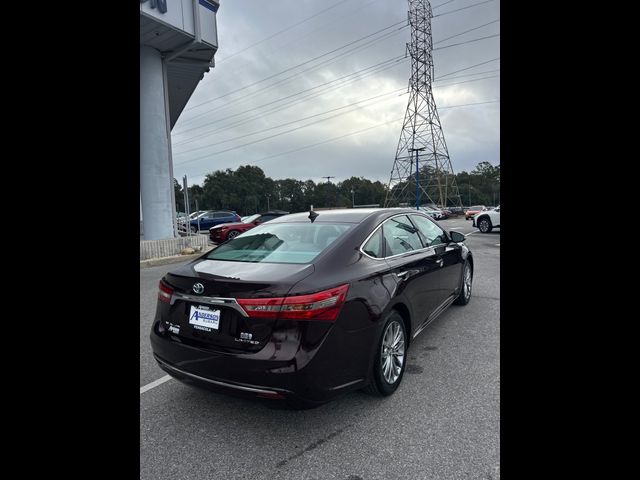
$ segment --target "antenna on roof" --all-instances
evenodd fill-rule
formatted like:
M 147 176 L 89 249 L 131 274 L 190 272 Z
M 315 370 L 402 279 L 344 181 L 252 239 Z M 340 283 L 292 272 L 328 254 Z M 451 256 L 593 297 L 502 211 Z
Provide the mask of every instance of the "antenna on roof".
M 310 209 L 308 218 L 310 219 L 312 223 L 313 223 L 317 216 L 318 218 L 319 214 L 314 211 L 313 210 L 313 205 L 310 205 Z

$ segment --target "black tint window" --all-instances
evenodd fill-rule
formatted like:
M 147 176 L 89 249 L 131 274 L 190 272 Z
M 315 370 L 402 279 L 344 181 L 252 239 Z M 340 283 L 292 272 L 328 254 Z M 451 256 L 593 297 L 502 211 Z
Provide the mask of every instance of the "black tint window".
M 446 242 L 446 235 L 444 231 L 433 222 L 426 218 L 418 215 L 412 215 L 411 219 L 415 224 L 419 230 L 428 246 L 432 246 L 444 243 Z
M 416 229 L 410 222 L 406 215 L 402 215 L 386 221 L 383 225 L 383 234 L 387 247 L 386 256 L 391 256 L 422 248 L 423 247 Z
M 363 251 L 370 256 L 376 258 L 381 258 L 383 257 L 382 229 L 378 229 L 375 234 L 371 237 L 363 247 Z

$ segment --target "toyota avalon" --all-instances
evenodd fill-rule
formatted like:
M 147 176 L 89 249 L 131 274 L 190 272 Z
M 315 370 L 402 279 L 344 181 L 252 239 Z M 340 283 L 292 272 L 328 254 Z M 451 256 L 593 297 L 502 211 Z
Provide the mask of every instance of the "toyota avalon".
M 379 396 L 391 395 L 400 385 L 406 367 L 407 350 L 417 335 L 452 303 L 465 305 L 470 301 L 474 261 L 460 232 L 445 232 L 435 221 L 420 211 L 405 209 L 347 209 L 293 214 L 279 217 L 245 232 L 192 261 L 169 272 L 159 283 L 157 310 L 150 335 L 154 356 L 161 368 L 179 380 L 224 393 L 263 398 L 276 403 L 296 407 L 313 407 L 347 392 L 362 389 Z

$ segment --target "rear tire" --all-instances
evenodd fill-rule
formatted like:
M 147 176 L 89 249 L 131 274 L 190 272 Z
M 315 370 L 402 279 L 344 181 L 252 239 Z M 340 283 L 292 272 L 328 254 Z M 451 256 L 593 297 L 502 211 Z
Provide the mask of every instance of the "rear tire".
M 371 377 L 371 382 L 368 386 L 364 388 L 364 391 L 375 396 L 388 396 L 394 393 L 400 384 L 402 380 L 406 364 L 406 356 L 407 338 L 405 326 L 403 318 L 397 311 L 393 310 L 386 318 L 381 335 L 376 344 L 376 350 Z
M 472 284 L 473 270 L 468 260 L 464 263 L 462 278 L 462 283 L 460 293 L 453 303 L 457 305 L 465 305 L 469 303 L 471 296 L 472 288 Z

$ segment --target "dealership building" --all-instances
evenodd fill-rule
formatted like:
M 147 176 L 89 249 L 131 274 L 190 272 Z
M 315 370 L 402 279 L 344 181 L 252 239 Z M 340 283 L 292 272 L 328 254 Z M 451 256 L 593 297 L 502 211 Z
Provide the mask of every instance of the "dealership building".
M 171 131 L 188 101 L 201 79 L 214 65 L 214 56 L 218 48 L 216 16 L 219 6 L 219 0 L 140 0 L 140 220 L 144 222 L 144 240 L 157 240 L 177 237 L 175 217 L 174 179 L 171 149 Z

